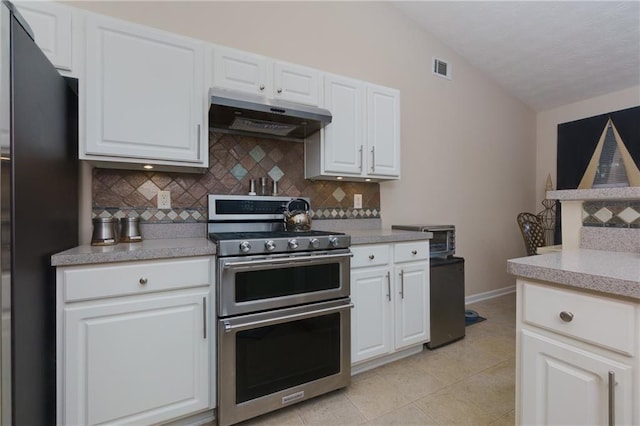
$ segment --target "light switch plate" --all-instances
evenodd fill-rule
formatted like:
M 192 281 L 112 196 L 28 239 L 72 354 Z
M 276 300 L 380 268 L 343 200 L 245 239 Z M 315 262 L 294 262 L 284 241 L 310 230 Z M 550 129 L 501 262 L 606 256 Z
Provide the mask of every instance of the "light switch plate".
M 354 208 L 357 209 L 361 209 L 362 207 L 362 194 L 354 194 Z

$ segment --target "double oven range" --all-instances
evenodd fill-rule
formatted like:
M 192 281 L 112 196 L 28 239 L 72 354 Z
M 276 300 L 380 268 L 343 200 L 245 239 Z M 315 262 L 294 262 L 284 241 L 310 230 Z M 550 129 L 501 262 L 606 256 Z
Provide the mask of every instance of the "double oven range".
M 292 197 L 209 195 L 209 238 L 217 244 L 216 294 L 217 328 L 218 425 L 229 425 L 348 385 L 350 381 L 350 310 L 353 306 L 350 300 L 350 237 L 344 234 L 318 231 L 289 232 L 284 229 L 283 209 Z

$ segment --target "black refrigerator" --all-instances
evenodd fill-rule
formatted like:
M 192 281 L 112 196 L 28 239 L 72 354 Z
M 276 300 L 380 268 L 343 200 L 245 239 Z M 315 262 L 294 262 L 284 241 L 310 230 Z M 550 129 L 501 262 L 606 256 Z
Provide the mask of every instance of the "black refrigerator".
M 55 270 L 50 265 L 50 255 L 78 245 L 78 225 L 77 94 L 70 82 L 62 78 L 35 43 L 28 26 L 9 2 L 3 0 L 0 6 L 0 259 L 2 289 L 0 299 L 2 308 L 1 325 L 1 425 L 55 425 L 56 400 L 55 301 Z

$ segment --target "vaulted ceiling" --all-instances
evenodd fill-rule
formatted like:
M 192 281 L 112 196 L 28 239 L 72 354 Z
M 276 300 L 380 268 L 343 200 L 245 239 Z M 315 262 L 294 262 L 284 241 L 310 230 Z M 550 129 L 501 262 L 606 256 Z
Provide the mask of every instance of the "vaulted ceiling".
M 640 85 L 640 1 L 473 1 L 461 2 L 453 1 L 393 2 L 392 4 L 416 21 L 425 29 L 535 110 L 539 111 L 627 88 Z M 455 63 L 452 63 L 453 78 L 455 79 Z

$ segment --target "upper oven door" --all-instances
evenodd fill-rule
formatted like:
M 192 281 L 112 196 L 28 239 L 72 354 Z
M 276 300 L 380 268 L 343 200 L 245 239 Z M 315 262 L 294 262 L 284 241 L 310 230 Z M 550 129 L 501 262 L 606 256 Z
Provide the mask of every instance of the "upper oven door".
M 268 256 L 227 257 L 219 259 L 217 276 L 218 316 L 223 317 L 346 297 L 350 296 L 350 260 L 352 255 L 349 249 Z

